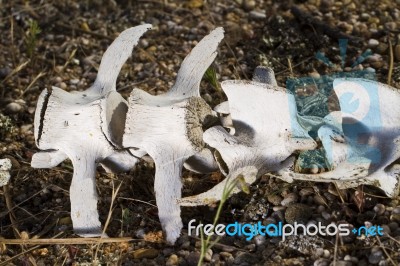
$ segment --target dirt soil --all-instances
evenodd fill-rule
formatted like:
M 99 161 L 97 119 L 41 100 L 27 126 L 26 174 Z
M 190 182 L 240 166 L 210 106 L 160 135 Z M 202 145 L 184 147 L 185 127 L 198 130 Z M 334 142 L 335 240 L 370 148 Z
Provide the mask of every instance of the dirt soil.
M 264 65 L 274 69 L 279 86 L 285 86 L 288 79 L 329 75 L 339 72 L 367 70 L 379 81 L 400 89 L 400 1 L 322 0 L 275 1 L 269 0 L 221 0 L 215 1 L 134 0 L 0 1 L 0 159 L 9 158 L 13 164 L 10 183 L 0 189 L 0 265 L 197 265 L 202 241 L 187 234 L 187 223 L 193 219 L 211 224 L 216 211 L 215 207 L 182 208 L 184 229 L 181 237 L 173 247 L 163 243 L 153 189 L 154 175 L 154 163 L 145 159 L 131 172 L 116 175 L 108 174 L 99 166 L 97 175 L 98 207 L 102 224 L 109 222 L 106 232 L 112 238 L 130 237 L 135 240 L 106 244 L 82 244 L 70 241 L 79 237 L 73 234 L 70 213 L 69 190 L 73 169 L 69 160 L 51 169 L 35 169 L 30 166 L 32 155 L 37 152 L 33 132 L 33 121 L 38 97 L 43 89 L 56 86 L 68 91 L 84 90 L 93 83 L 103 53 L 118 34 L 127 28 L 145 23 L 153 24 L 153 29 L 143 36 L 119 75 L 117 89 L 126 99 L 133 88 L 139 88 L 156 95 L 166 92 L 173 84 L 181 62 L 199 40 L 216 27 L 221 26 L 225 28 L 225 39 L 220 45 L 217 58 L 213 64 L 219 82 L 230 79 L 251 79 L 255 66 Z M 277 238 L 257 238 L 247 242 L 244 237 L 224 237 L 208 252 L 204 264 L 212 265 L 400 265 L 400 198 L 389 199 L 375 187 L 362 186 L 340 191 L 332 184 L 305 182 L 286 183 L 267 174 L 250 187 L 250 194 L 241 193 L 230 198 L 223 208 L 220 223 L 261 221 L 265 224 L 300 219 L 306 222 L 348 223 L 356 227 L 375 224 L 384 227 L 385 235 L 380 237 L 293 236 L 284 242 Z M 219 173 L 202 175 L 184 171 L 184 195 L 193 195 L 212 187 L 224 177 Z M 200 94 L 212 107 L 226 99 L 209 81 L 203 80 Z M 36 239 L 62 239 L 62 243 L 50 244 L 45 242 L 34 245 L 11 245 L 5 239 Z M 348 39 L 346 58 L 340 56 L 339 39 Z M 301 212 L 289 213 L 287 202 L 295 204 Z M 332 64 L 316 59 L 317 53 L 323 53 Z M 120 188 L 114 201 L 111 195 L 120 184 Z M 359 57 L 364 60 L 352 67 Z M 364 54 L 369 48 L 372 54 Z

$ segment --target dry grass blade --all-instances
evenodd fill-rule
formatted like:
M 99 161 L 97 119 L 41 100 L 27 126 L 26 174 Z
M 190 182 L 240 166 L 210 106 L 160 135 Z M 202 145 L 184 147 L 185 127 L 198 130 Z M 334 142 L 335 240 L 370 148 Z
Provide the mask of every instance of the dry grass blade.
M 42 72 L 39 73 L 31 82 L 27 87 L 21 94 L 22 97 L 34 84 L 35 84 L 38 79 L 46 75 L 47 73 L 42 71 Z
M 0 262 L 0 266 L 6 265 L 10 265 L 9 263 L 21 256 L 30 252 L 40 247 L 40 245 L 37 245 L 29 249 L 25 250 L 22 252 L 1 263 Z M 8 244 L 7 241 L 7 239 L 1 239 L 0 244 Z M 62 235 L 65 232 L 60 232 L 60 233 L 54 236 L 54 238 L 55 238 Z M 11 239 L 17 241 L 21 239 L 19 239 Z
M 111 201 L 108 214 L 107 219 L 105 223 L 102 235 L 104 235 L 99 239 L 104 239 L 103 236 L 104 236 L 109 224 L 111 220 L 113 209 L 114 203 L 118 193 L 121 187 L 122 183 L 121 181 L 117 188 L 116 189 L 113 181 L 112 183 L 112 194 Z M 98 243 L 94 256 L 94 258 L 97 258 L 98 250 L 99 252 L 102 242 L 98 242 Z M 107 239 L 106 237 L 105 239 Z
M 393 47 L 390 39 L 390 37 L 388 41 L 389 47 L 389 66 L 387 82 L 388 85 L 391 85 L 392 76 L 393 70 L 394 60 L 393 51 Z
M 3 83 L 5 82 L 14 75 L 22 70 L 29 64 L 30 60 L 28 60 L 20 64 L 14 69 L 12 70 L 10 74 L 6 76 L 2 82 Z
M 120 197 L 118 197 L 118 199 L 122 199 L 132 201 L 138 202 L 148 205 L 152 207 L 157 208 L 157 206 L 148 202 L 132 198 Z

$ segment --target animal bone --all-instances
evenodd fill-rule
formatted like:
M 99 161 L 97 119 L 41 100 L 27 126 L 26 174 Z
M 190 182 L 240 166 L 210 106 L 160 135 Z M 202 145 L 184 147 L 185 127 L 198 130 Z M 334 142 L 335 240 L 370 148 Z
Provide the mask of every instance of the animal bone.
M 333 112 L 325 118 L 326 124 L 319 129 L 318 134 L 326 151 L 326 156 L 332 167 L 332 171 L 316 174 L 304 174 L 294 173 L 292 169 L 286 169 L 280 172 L 285 180 L 294 179 L 327 182 L 336 181 L 340 188 L 352 187 L 361 184 L 370 184 L 381 188 L 388 196 L 393 197 L 398 194 L 399 186 L 400 167 L 396 162 L 400 157 L 400 93 L 392 87 L 373 81 L 362 79 L 335 79 L 334 84 L 334 90 L 338 96 L 342 112 Z M 345 96 L 350 93 L 358 98 L 358 107 L 355 112 L 349 113 L 348 100 Z
M 159 211 L 159 217 L 169 243 L 174 243 L 179 236 L 182 225 L 179 206 L 175 201 L 181 197 L 181 173 L 183 164 L 188 158 L 196 153 L 201 151 L 204 146 L 202 138 L 202 126 L 212 114 L 211 108 L 199 97 L 192 97 L 181 102 L 168 106 L 161 107 L 141 104 L 133 93 L 129 100 L 129 108 L 123 144 L 127 147 L 138 147 L 146 151 L 154 159 L 156 170 L 154 187 L 155 185 L 156 200 Z
M 184 206 L 193 206 L 213 203 L 221 199 L 223 189 L 227 183 L 232 182 L 239 176 L 244 177 L 245 182 L 249 184 L 253 183 L 257 176 L 261 175 L 268 171 L 277 171 L 288 164 L 287 158 L 296 150 L 312 149 L 316 147 L 316 143 L 299 124 L 296 117 L 296 108 L 294 96 L 288 93 L 284 88 L 252 81 L 223 81 L 222 88 L 228 97 L 230 110 L 235 130 L 235 136 L 231 135 L 219 126 L 208 129 L 204 134 L 204 141 L 209 145 L 217 150 L 216 158 L 221 170 L 227 177 L 213 188 L 206 192 L 180 200 L 180 204 Z M 236 189 L 234 193 L 240 191 Z
M 12 165 L 11 160 L 7 158 L 3 159 L 0 159 L 0 187 L 7 185 L 10 179 L 10 175 L 9 170 L 11 169 Z
M 69 93 L 55 87 L 43 91 L 38 100 L 34 123 L 36 144 L 43 152 L 36 153 L 32 158 L 31 166 L 37 168 L 47 168 L 55 166 L 67 158 L 71 159 L 74 169 L 70 190 L 71 216 L 75 233 L 86 237 L 103 235 L 97 209 L 97 197 L 95 181 L 96 167 L 97 163 L 104 163 L 104 167 L 109 170 L 126 170 L 132 168 L 137 160 L 124 150 L 119 150 L 121 147 L 127 109 L 127 103 L 115 89 L 117 76 L 122 66 L 130 55 L 133 47 L 137 44 L 139 39 L 152 26 L 147 24 L 125 30 L 110 46 L 104 54 L 99 68 L 98 75 L 92 87 L 85 91 Z
M 155 191 L 160 220 L 168 242 L 173 244 L 179 236 L 183 226 L 180 216 L 180 207 L 176 200 L 181 198 L 181 173 L 184 162 L 193 155 L 199 154 L 199 158 L 203 157 L 203 162 L 208 166 L 210 153 L 202 151 L 205 145 L 202 138 L 203 130 L 215 116 L 211 109 L 203 99 L 199 97 L 199 85 L 205 71 L 215 58 L 218 45 L 223 37 L 223 28 L 217 28 L 201 40 L 184 60 L 178 74 L 175 85 L 164 95 L 153 96 L 139 89 L 133 90 L 129 99 L 129 105 L 123 141 L 124 147 L 135 147 L 146 151 L 154 159 L 156 168 L 155 181 Z

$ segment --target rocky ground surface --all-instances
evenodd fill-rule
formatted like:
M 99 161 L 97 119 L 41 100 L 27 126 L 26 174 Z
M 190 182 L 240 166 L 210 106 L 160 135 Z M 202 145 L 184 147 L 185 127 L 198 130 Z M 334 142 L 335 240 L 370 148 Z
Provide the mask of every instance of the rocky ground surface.
M 197 265 L 201 244 L 200 239 L 188 235 L 186 230 L 174 247 L 161 242 L 161 227 L 157 216 L 153 188 L 154 168 L 152 162 L 143 162 L 128 174 L 110 175 L 98 168 L 97 187 L 100 196 L 99 207 L 102 224 L 106 221 L 109 213 L 113 185 L 122 184 L 115 201 L 107 232 L 110 237 L 134 237 L 135 242 L 98 245 L 84 245 L 68 244 L 67 239 L 75 237 L 71 228 L 69 196 L 68 190 L 72 175 L 72 166 L 68 161 L 52 169 L 34 169 L 30 167 L 31 156 L 37 151 L 33 134 L 33 119 L 38 96 L 45 87 L 56 86 L 68 91 L 83 90 L 93 83 L 102 54 L 114 38 L 126 28 L 144 23 L 151 23 L 154 28 L 145 34 L 120 74 L 117 89 L 126 98 L 133 87 L 137 87 L 153 94 L 163 93 L 171 87 L 182 60 L 200 39 L 216 26 L 224 26 L 225 38 L 219 49 L 218 57 L 213 65 L 220 81 L 228 79 L 251 79 L 255 66 L 264 65 L 274 68 L 279 85 L 284 86 L 289 78 L 317 77 L 343 71 L 348 72 L 364 69 L 374 74 L 379 81 L 400 88 L 400 1 L 345 0 L 273 1 L 269 0 L 167 1 L 155 0 L 123 1 L 46 1 L 0 1 L 0 158 L 10 158 L 13 164 L 11 183 L 0 190 L 0 235 L 2 239 L 64 238 L 65 244 L 29 246 L 6 245 L 0 240 L 0 264 L 11 265 L 117 265 Z M 340 191 L 332 184 L 304 182 L 286 183 L 265 174 L 250 190 L 250 194 L 239 193 L 227 201 L 220 218 L 221 223 L 260 221 L 264 224 L 299 221 L 306 223 L 348 223 L 356 227 L 374 224 L 381 225 L 386 233 L 381 237 L 294 236 L 287 239 L 257 237 L 247 242 L 244 237 L 223 237 L 205 256 L 205 265 L 397 265 L 400 261 L 400 198 L 390 199 L 375 189 L 365 186 Z M 222 178 L 220 174 L 198 175 L 185 172 L 183 193 L 190 196 L 214 185 Z M 185 226 L 192 219 L 212 224 L 216 207 L 183 208 L 182 216 Z M 202 84 L 201 95 L 213 107 L 226 98 L 206 81 Z M 344 61 L 340 55 L 338 41 L 341 37 L 348 39 L 347 55 Z M 359 64 L 352 65 L 368 48 L 372 54 Z M 332 64 L 315 59 L 318 52 L 324 53 Z

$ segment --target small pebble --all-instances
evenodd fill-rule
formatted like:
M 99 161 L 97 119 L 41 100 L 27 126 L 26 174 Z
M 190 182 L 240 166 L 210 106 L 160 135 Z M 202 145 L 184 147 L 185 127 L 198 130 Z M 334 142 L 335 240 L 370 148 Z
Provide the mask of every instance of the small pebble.
M 305 224 L 311 216 L 311 208 L 308 206 L 304 204 L 298 203 L 292 203 L 287 209 L 285 213 L 285 219 L 288 223 L 292 223 L 296 222 Z
M 204 257 L 204 261 L 206 262 L 210 262 L 212 258 L 213 253 L 212 249 L 208 249 Z
M 393 214 L 390 216 L 390 220 L 395 222 L 400 223 L 400 214 L 395 213 L 391 213 Z
M 54 82 L 57 83 L 59 83 L 63 81 L 61 77 L 58 76 L 54 78 Z
M 317 72 L 316 71 L 309 73 L 309 76 L 315 79 L 316 79 L 320 78 L 320 74 Z
M 331 214 L 325 211 L 324 210 L 321 214 L 324 219 L 326 220 L 330 220 L 331 218 Z
M 379 203 L 374 206 L 374 210 L 378 215 L 382 215 L 385 211 L 385 205 Z
M 304 188 L 299 191 L 299 195 L 303 197 L 304 196 L 308 196 L 313 194 L 314 192 L 314 190 L 312 188 L 308 187 L 309 188 Z
M 5 112 L 11 114 L 17 113 L 21 111 L 22 110 L 22 106 L 19 104 L 15 102 L 11 102 L 13 103 L 9 103 L 5 108 Z
M 385 54 L 388 48 L 388 44 L 384 43 L 380 43 L 376 48 L 375 51 L 380 54 Z
M 399 228 L 399 224 L 396 222 L 390 222 L 388 225 L 390 229 L 393 233 L 395 231 Z
M 188 249 L 189 248 L 191 244 L 190 241 L 185 241 L 181 246 L 182 249 Z
M 396 22 L 389 22 L 385 23 L 385 28 L 391 31 L 395 31 L 397 30 L 397 26 Z
M 323 257 L 325 258 L 329 258 L 330 257 L 330 253 L 329 250 L 325 249 L 324 249 L 323 253 Z
M 266 19 L 266 13 L 264 12 L 254 10 L 249 13 L 250 18 L 257 20 L 261 20 Z
M 328 260 L 321 258 L 320 258 L 316 260 L 313 265 L 316 266 L 329 266 L 330 262 Z
M 368 262 L 372 264 L 378 264 L 382 259 L 383 261 L 383 253 L 379 247 L 374 247 L 371 249 L 371 253 L 368 257 Z
M 335 265 L 338 266 L 352 266 L 352 262 L 343 260 L 337 260 Z
M 190 265 L 196 266 L 200 258 L 200 252 L 196 251 L 192 252 L 191 252 L 186 259 L 188 264 L 188 265 L 192 266 Z
M 228 258 L 229 258 L 233 257 L 231 253 L 222 251 L 222 252 L 219 253 L 220 256 L 225 259 Z
M 317 257 L 322 257 L 324 254 L 324 249 L 322 248 L 317 248 L 315 253 Z
M 278 195 L 274 194 L 271 194 L 267 196 L 267 198 L 268 202 L 273 203 L 271 204 L 278 206 L 276 205 L 280 205 L 282 201 L 282 197 Z
M 391 235 L 391 230 L 389 226 L 385 224 L 381 225 L 381 226 L 383 230 L 384 235 Z
M 395 207 L 392 212 L 392 214 L 400 214 L 400 206 L 396 207 Z
M 297 194 L 293 193 L 288 193 L 290 194 L 287 194 L 281 202 L 282 207 L 283 206 L 287 206 L 293 203 L 297 202 L 298 198 Z
M 273 209 L 273 211 L 281 211 L 286 209 L 286 207 L 284 206 L 274 206 Z
M 326 208 L 325 207 L 324 205 L 319 205 L 317 208 L 317 212 L 320 213 L 324 212 Z
M 57 87 L 58 87 L 64 90 L 67 89 L 68 86 L 67 85 L 65 82 L 59 82 L 61 83 L 57 83 L 56 86 Z
M 166 266 L 173 266 L 178 265 L 179 260 L 177 255 L 176 254 L 172 254 L 168 259 L 166 263 Z
M 3 68 L 1 68 L 0 71 L 0 79 L 2 79 L 6 77 L 12 72 L 11 68 L 7 67 Z
M 382 68 L 384 64 L 384 62 L 382 61 L 375 61 L 377 62 L 372 62 L 371 65 L 373 68 L 378 69 Z
M 71 79 L 70 82 L 71 85 L 77 85 L 79 83 L 79 79 Z
M 159 253 L 160 252 L 156 249 L 150 248 L 151 249 L 146 249 L 142 248 L 144 249 L 139 249 L 132 252 L 132 256 L 136 259 L 140 259 L 147 258 L 152 259 L 157 257 Z
M 244 9 L 244 10 L 249 11 L 253 10 L 256 6 L 256 2 L 253 0 L 244 0 L 242 4 L 242 5 Z
M 251 251 L 249 252 L 254 252 L 256 249 L 256 245 L 254 244 L 251 244 L 247 245 L 243 248 L 246 250 Z
M 266 237 L 262 235 L 256 235 L 253 239 L 254 242 L 256 246 L 260 246 L 264 244 L 265 244 L 266 240 Z
M 379 41 L 375 39 L 370 39 L 368 42 L 368 47 L 371 48 L 375 48 L 379 45 Z

